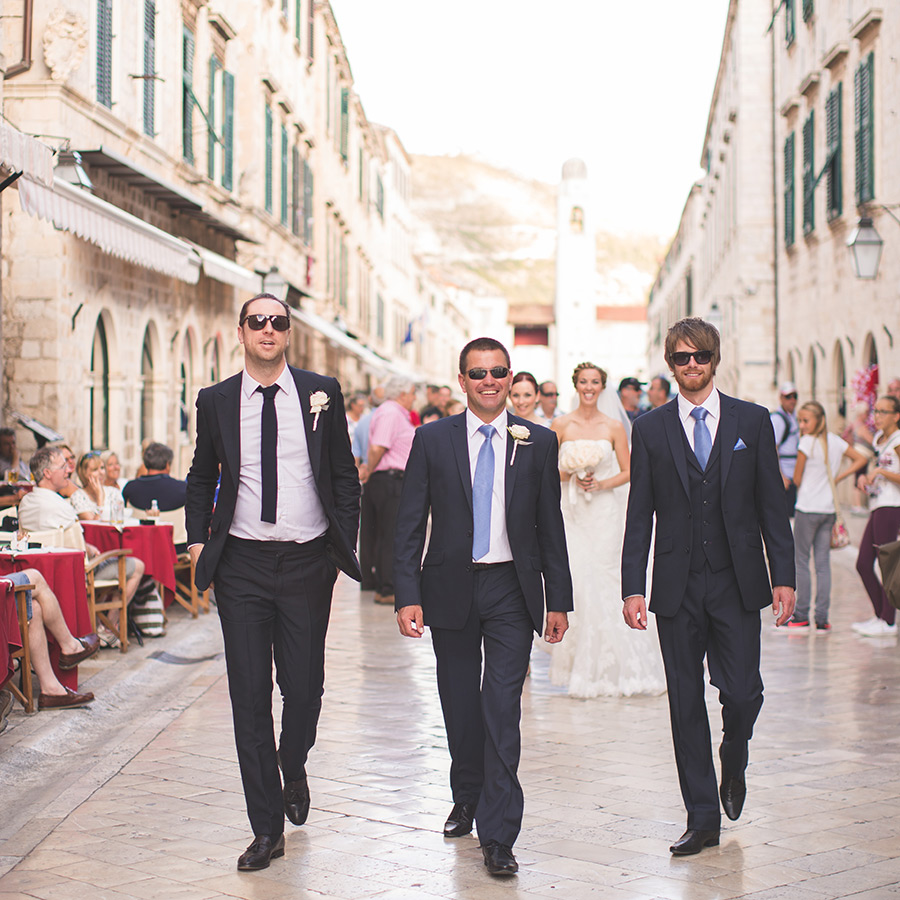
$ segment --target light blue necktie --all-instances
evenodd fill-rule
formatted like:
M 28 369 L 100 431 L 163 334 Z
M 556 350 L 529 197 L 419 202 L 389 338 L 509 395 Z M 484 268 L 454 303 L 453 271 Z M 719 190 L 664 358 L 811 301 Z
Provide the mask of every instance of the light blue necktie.
M 709 411 L 700 405 L 691 411 L 691 415 L 695 420 L 693 436 L 694 436 L 694 454 L 705 471 L 712 448 L 712 442 L 710 433 L 705 421 Z
M 485 437 L 477 458 L 473 486 L 473 507 L 474 529 L 472 558 L 477 561 L 486 555 L 490 548 L 490 534 L 491 510 L 494 476 L 494 454 L 492 446 L 492 438 L 495 430 L 492 425 L 484 424 L 477 430 Z

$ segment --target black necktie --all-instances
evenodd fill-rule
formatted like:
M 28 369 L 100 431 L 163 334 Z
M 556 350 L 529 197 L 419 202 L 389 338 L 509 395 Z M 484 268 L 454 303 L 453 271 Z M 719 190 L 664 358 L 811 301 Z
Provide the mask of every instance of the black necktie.
M 261 421 L 261 467 L 262 489 L 261 520 L 270 523 L 276 523 L 277 493 L 277 418 L 275 403 L 275 396 L 279 389 L 279 385 L 275 384 L 267 387 L 258 386 L 257 390 L 264 398 Z

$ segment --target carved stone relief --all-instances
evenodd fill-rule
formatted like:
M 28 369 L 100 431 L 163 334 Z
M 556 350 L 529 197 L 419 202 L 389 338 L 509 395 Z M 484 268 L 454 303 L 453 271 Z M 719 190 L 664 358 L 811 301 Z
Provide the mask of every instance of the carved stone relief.
M 58 6 L 50 15 L 43 37 L 43 47 L 44 61 L 50 70 L 52 79 L 59 82 L 65 82 L 71 73 L 79 67 L 84 58 L 88 45 L 87 33 L 88 29 L 86 21 L 77 13 Z

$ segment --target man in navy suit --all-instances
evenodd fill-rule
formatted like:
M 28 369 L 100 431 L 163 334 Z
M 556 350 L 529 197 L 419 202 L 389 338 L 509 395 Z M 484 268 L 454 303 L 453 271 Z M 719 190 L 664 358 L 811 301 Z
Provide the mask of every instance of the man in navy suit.
M 189 548 L 196 567 L 196 584 L 202 591 L 215 579 L 216 597 L 223 634 L 237 749 L 248 813 L 255 839 L 238 861 L 238 870 L 251 871 L 268 867 L 270 859 L 284 855 L 284 815 L 299 826 L 305 822 L 310 804 L 305 765 L 315 739 L 324 682 L 324 647 L 333 589 L 338 567 L 358 581 L 360 574 L 355 555 L 360 490 L 338 381 L 286 365 L 285 352 L 290 340 L 290 307 L 270 294 L 261 294 L 246 303 L 239 314 L 238 338 L 244 349 L 244 371 L 199 392 L 197 400 L 197 436 L 193 462 L 188 476 L 185 512 Z M 276 752 L 271 704 L 273 654 L 283 703 L 281 739 Z
M 395 541 L 394 588 L 398 622 L 402 635 L 418 638 L 429 625 L 437 662 L 437 678 L 451 757 L 450 779 L 454 805 L 443 831 L 448 838 L 469 834 L 475 820 L 486 868 L 492 875 L 512 875 L 518 867 L 511 849 L 520 831 L 525 799 L 516 774 L 520 755 L 520 700 L 534 632 L 542 631 L 546 601 L 545 639 L 552 644 L 562 639 L 572 605 L 572 586 L 561 510 L 557 439 L 551 431 L 505 412 L 512 379 L 509 354 L 503 345 L 488 337 L 469 342 L 459 356 L 459 384 L 467 396 L 468 410 L 418 428 L 404 475 Z M 422 557 L 429 513 L 432 518 L 432 532 L 426 555 Z
M 646 629 L 645 581 L 654 513 L 656 522 L 651 609 L 657 616 L 657 628 L 666 673 L 676 763 L 687 816 L 687 831 L 669 850 L 675 855 L 689 855 L 720 842 L 720 798 L 727 817 L 738 819 L 745 799 L 748 743 L 762 703 L 763 686 L 760 674 L 760 610 L 771 603 L 779 627 L 790 618 L 794 605 L 794 552 L 771 423 L 765 408 L 720 394 L 712 382 L 720 357 L 720 337 L 715 327 L 699 318 L 687 318 L 669 328 L 664 353 L 680 390 L 675 399 L 635 420 L 632 437 L 631 480 L 622 562 L 623 617 L 631 628 Z M 703 656 L 723 707 L 723 739 L 720 747 L 721 779 L 718 794 L 704 694 Z

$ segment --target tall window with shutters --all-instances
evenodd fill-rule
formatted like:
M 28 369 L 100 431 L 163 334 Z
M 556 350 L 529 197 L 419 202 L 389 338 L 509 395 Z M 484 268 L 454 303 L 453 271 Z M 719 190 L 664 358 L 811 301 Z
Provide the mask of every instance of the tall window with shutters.
M 295 0 L 295 8 L 294 35 L 299 50 L 302 40 L 304 21 L 302 16 L 303 0 Z
M 307 8 L 308 10 L 307 17 L 307 53 L 310 60 L 314 60 L 315 36 L 315 4 L 313 0 L 309 0 Z
M 795 241 L 795 133 L 791 132 L 784 143 L 784 242 L 786 247 L 792 247 Z
M 143 63 L 143 127 L 144 133 L 152 137 L 156 135 L 155 126 L 155 39 L 156 5 L 155 0 L 144 0 Z
M 814 10 L 814 0 L 803 0 L 802 5 L 802 16 L 804 23 L 808 23 L 812 18 Z
M 222 187 L 229 191 L 233 189 L 234 149 L 234 101 L 235 91 L 233 74 L 225 70 L 222 77 L 223 95 L 222 140 L 223 146 Z
M 291 150 L 291 228 L 292 234 L 299 237 L 302 231 L 301 177 L 302 179 L 300 148 L 295 144 Z
M 804 235 L 809 235 L 815 228 L 815 215 L 814 192 L 816 179 L 815 174 L 814 135 L 814 111 L 810 111 L 808 118 L 804 121 L 802 134 L 803 140 L 803 231 Z
M 828 95 L 826 101 L 826 142 L 827 146 L 826 181 L 826 199 L 827 217 L 830 221 L 842 215 L 842 197 L 843 193 L 842 176 L 842 86 L 840 81 Z
M 217 94 L 218 80 L 218 75 L 222 67 L 217 57 L 213 54 L 209 61 L 208 106 L 207 117 L 207 155 L 208 175 L 211 180 L 215 180 L 216 174 L 217 147 L 219 139 L 215 131 L 215 126 L 217 119 L 217 106 L 218 98 Z
M 280 195 L 280 220 L 282 225 L 287 226 L 289 222 L 289 144 L 287 127 L 282 123 L 281 130 L 281 162 Z
M 266 211 L 270 213 L 273 211 L 273 158 L 274 124 L 271 103 L 267 101 L 265 105 L 265 114 L 264 135 L 265 147 L 264 206 Z
M 384 188 L 382 178 L 379 173 L 376 177 L 376 209 L 381 220 L 384 221 Z
M 340 138 L 339 150 L 342 161 L 345 165 L 348 163 L 349 141 L 349 88 L 342 88 L 340 99 Z
M 97 41 L 96 70 L 97 102 L 108 108 L 112 108 L 112 0 L 97 0 Z
M 194 164 L 193 131 L 193 108 L 194 104 L 193 83 L 193 73 L 195 40 L 193 32 L 185 24 L 183 28 L 182 43 L 182 76 L 183 80 L 182 91 L 182 151 L 184 160 L 191 164 Z
M 855 161 L 856 165 L 855 178 L 856 200 L 858 205 L 871 201 L 874 197 L 874 118 L 873 114 L 874 100 L 874 54 L 870 53 L 856 68 L 854 80 L 855 134 Z
M 308 161 L 304 158 L 303 163 L 303 241 L 308 247 L 312 247 L 313 243 L 313 202 L 314 188 L 313 171 Z
M 796 17 L 795 0 L 783 0 L 785 12 L 785 44 L 789 47 L 794 43 L 796 36 Z

